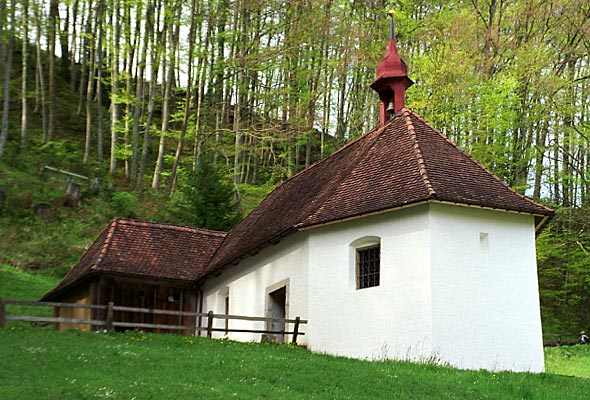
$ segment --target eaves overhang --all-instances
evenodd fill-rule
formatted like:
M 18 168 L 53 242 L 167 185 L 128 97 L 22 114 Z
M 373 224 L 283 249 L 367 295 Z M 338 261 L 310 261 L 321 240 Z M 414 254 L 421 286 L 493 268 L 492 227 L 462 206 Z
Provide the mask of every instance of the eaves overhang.
M 306 225 L 300 224 L 295 227 L 298 231 L 305 231 L 320 228 L 326 226 L 372 216 L 384 214 L 400 210 L 428 204 L 444 204 L 471 208 L 488 210 L 504 212 L 513 214 L 530 215 L 535 218 L 535 232 L 537 236 L 553 216 L 553 212 L 546 214 L 533 213 L 522 211 L 508 209 L 499 207 L 485 206 L 477 204 L 451 201 L 431 198 L 427 198 L 396 206 L 361 214 L 354 215 L 314 224 Z

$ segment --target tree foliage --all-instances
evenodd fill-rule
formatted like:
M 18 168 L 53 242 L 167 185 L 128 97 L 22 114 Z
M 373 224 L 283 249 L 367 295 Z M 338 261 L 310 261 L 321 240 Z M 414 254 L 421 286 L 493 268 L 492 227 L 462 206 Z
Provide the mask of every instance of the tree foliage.
M 274 185 L 374 127 L 378 120 L 378 97 L 368 88 L 375 76 L 375 67 L 385 53 L 388 33 L 386 9 L 395 8 L 396 44 L 415 84 L 407 92 L 407 104 L 515 189 L 577 215 L 587 212 L 590 193 L 590 2 L 527 0 L 508 1 L 492 0 L 389 0 L 310 0 L 292 1 L 260 0 L 193 0 L 189 2 L 153 0 L 35 0 L 19 1 L 0 1 L 0 90 L 3 106 L 0 158 L 13 166 L 21 165 L 23 152 L 37 153 L 40 159 L 90 176 L 105 175 L 131 189 L 163 191 L 188 208 L 188 199 L 179 200 L 188 186 L 187 176 L 205 160 L 229 172 L 233 185 Z M 543 307 L 557 316 L 566 307 L 573 322 L 583 291 L 577 287 L 566 296 L 573 280 L 563 280 L 559 269 L 587 277 L 585 234 L 580 235 L 574 224 L 560 225 L 561 215 L 540 239 Z M 67 141 L 69 151 L 58 158 L 51 150 Z M 66 105 L 77 103 L 75 113 Z
M 553 221 L 537 240 L 538 256 L 539 280 L 543 320 L 545 331 L 560 332 L 577 332 L 582 329 L 586 329 L 590 323 L 590 210 L 586 208 L 560 208 L 557 212 Z
M 239 204 L 235 199 L 235 191 L 230 179 L 223 172 L 223 166 L 218 165 L 210 160 L 205 160 L 198 165 L 195 171 L 181 171 L 179 183 L 177 189 L 170 199 L 168 212 L 170 222 L 215 230 L 228 231 L 239 219 Z

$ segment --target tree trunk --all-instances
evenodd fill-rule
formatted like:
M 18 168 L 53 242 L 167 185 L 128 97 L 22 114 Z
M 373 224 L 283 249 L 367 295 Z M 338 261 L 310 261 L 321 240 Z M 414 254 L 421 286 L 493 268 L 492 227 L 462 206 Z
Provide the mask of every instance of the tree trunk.
M 164 157 L 166 146 L 166 138 L 168 134 L 170 114 L 170 107 L 172 100 L 172 89 L 174 81 L 176 62 L 176 50 L 179 38 L 180 24 L 176 25 L 172 22 L 168 22 L 170 42 L 170 46 L 168 54 L 169 58 L 169 63 L 167 67 L 167 76 L 165 84 L 165 89 L 162 107 L 162 116 L 161 133 L 156 164 L 152 181 L 151 189 L 157 192 L 160 188 Z M 180 4 L 173 4 L 172 7 L 176 7 L 175 14 L 178 14 L 175 21 L 179 20 L 181 7 Z
M 140 118 L 144 105 L 143 99 L 144 81 L 144 77 L 150 41 L 154 36 L 154 25 L 153 21 L 155 4 L 151 3 L 148 6 L 146 18 L 144 24 L 144 35 L 142 43 L 142 47 L 140 53 L 141 59 L 139 62 L 136 83 L 135 103 L 133 108 L 132 147 L 132 156 L 130 172 L 130 177 L 132 181 L 137 181 L 137 175 L 139 155 L 138 153 L 139 143 Z M 157 70 L 157 62 L 150 67 Z M 152 49 L 153 53 L 157 52 L 157 49 Z M 152 74 L 152 79 L 155 77 Z M 154 59 L 152 56 L 152 63 Z M 146 130 L 148 129 L 146 124 Z
M 29 121 L 28 108 L 28 73 L 29 65 L 28 56 L 29 52 L 28 50 L 29 22 L 28 18 L 29 8 L 28 0 L 22 0 L 21 28 L 22 32 L 22 63 L 21 106 L 21 146 L 23 150 L 26 150 L 28 142 L 28 127 Z
M 59 12 L 58 7 L 58 0 L 50 0 L 50 15 L 49 36 L 48 40 L 49 46 L 49 50 L 48 54 L 49 60 L 49 105 L 48 128 L 49 140 L 52 141 L 55 139 L 56 129 L 55 131 L 56 115 L 56 99 L 57 95 L 56 80 L 56 69 L 55 62 L 56 58 L 55 51 L 56 43 Z
M 72 29 L 70 49 L 70 89 L 75 90 L 77 82 L 78 76 L 78 67 L 76 63 L 77 42 L 78 40 L 77 31 L 79 0 L 74 0 L 72 12 Z
M 14 35 L 10 35 L 10 36 L 7 48 L 7 59 L 5 69 L 3 109 L 1 133 L 0 134 L 0 157 L 1 159 L 4 153 L 8 135 L 9 110 L 10 90 L 10 80 L 12 68 L 12 63 L 15 43 L 15 39 Z M 15 14 L 16 2 L 15 0 L 11 0 L 10 22 L 12 31 L 16 33 L 16 19 Z
M 184 145 L 185 138 L 188 127 L 191 107 L 193 75 L 194 49 L 195 35 L 196 31 L 195 22 L 197 18 L 195 11 L 196 11 L 196 0 L 192 0 L 191 4 L 189 36 L 189 44 L 187 64 L 187 82 L 184 107 L 183 123 L 182 124 L 180 136 L 177 146 L 173 165 L 167 188 L 167 194 L 170 195 L 173 191 L 176 184 L 177 173 Z
M 41 109 L 42 125 L 42 134 L 43 144 L 47 143 L 49 139 L 48 130 L 48 120 L 46 102 L 45 74 L 42 63 L 41 42 L 42 23 L 41 12 L 39 5 L 35 3 L 36 43 L 36 91 L 35 112 L 39 112 L 39 104 Z
M 128 153 L 126 150 L 125 163 L 125 170 L 126 176 L 130 177 L 132 181 L 136 181 L 137 175 L 138 146 L 139 130 L 135 131 L 133 136 L 129 135 L 131 124 L 139 123 L 145 108 L 143 96 L 144 89 L 146 85 L 144 78 L 146 64 L 144 52 L 148 52 L 149 40 L 153 34 L 153 17 L 155 2 L 147 2 L 147 14 L 144 24 L 144 39 L 140 36 L 142 19 L 136 17 L 135 34 L 133 34 L 131 26 L 131 9 L 126 7 L 125 23 L 127 27 L 126 38 L 129 47 L 127 52 L 128 56 L 126 61 L 127 65 L 127 77 L 126 84 L 128 96 L 132 93 L 132 87 L 134 80 L 136 83 L 135 91 L 141 91 L 137 97 L 138 104 L 129 104 L 128 111 L 133 105 L 133 122 L 127 117 L 125 121 L 125 135 L 124 144 L 127 151 L 131 145 L 132 151 L 132 161 L 128 158 Z M 135 11 L 136 15 L 143 15 L 144 3 L 138 3 Z M 135 57 L 143 57 L 143 62 L 139 65 L 135 65 Z M 139 42 L 145 41 L 143 51 L 139 51 Z M 129 111 L 127 115 L 132 115 Z
M 86 19 L 85 32 L 83 36 L 83 43 L 81 46 L 82 57 L 81 68 L 81 74 L 79 90 L 79 101 L 77 114 L 81 116 L 82 109 L 86 96 L 86 92 L 88 85 L 89 76 L 91 72 L 88 64 L 89 62 L 89 54 L 92 50 L 93 45 L 92 26 L 93 15 L 92 10 L 93 5 L 92 0 L 88 0 L 86 8 Z
M 120 0 L 114 0 L 114 4 L 112 18 L 112 25 L 114 28 L 112 41 L 113 49 L 111 79 L 111 99 L 110 112 L 111 122 L 110 126 L 111 134 L 110 162 L 109 167 L 110 174 L 115 174 L 117 165 L 118 133 L 119 113 L 120 109 L 118 97 L 119 95 L 119 53 L 121 26 L 120 15 Z
M 142 154 L 140 162 L 140 168 L 137 180 L 137 187 L 140 188 L 143 186 L 143 180 L 147 164 L 147 158 L 149 149 L 149 145 L 151 125 L 153 117 L 155 105 L 155 99 L 157 88 L 157 80 L 159 72 L 159 68 L 163 50 L 162 48 L 165 42 L 165 31 L 160 34 L 157 32 L 157 28 L 160 24 L 161 8 L 161 2 L 158 2 L 154 8 L 154 13 L 158 11 L 154 24 L 154 32 L 152 40 L 151 57 L 151 71 L 150 88 L 148 104 L 148 110 L 145 125 L 142 150 Z
M 102 81 L 103 63 L 103 36 L 104 28 L 103 30 L 104 14 L 104 0 L 100 0 L 98 6 L 97 15 L 96 17 L 97 21 L 96 30 L 97 28 L 98 40 L 96 45 L 97 61 L 96 97 L 97 109 L 97 153 L 99 162 L 103 160 L 104 152 L 103 112 L 103 85 Z
M 88 48 L 89 52 L 88 61 L 87 83 L 85 107 L 86 111 L 85 150 L 83 160 L 84 165 L 88 162 L 91 150 L 92 128 L 92 108 L 91 108 L 94 95 L 95 75 L 95 48 L 96 26 L 95 24 L 91 29 L 90 37 L 88 39 L 89 43 Z M 89 17 L 91 19 L 89 11 Z

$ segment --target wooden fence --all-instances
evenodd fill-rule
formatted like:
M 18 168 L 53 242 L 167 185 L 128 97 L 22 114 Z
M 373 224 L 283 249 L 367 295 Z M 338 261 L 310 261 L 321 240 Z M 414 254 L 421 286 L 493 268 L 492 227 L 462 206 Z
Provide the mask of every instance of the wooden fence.
M 45 302 L 17 301 L 0 298 L 0 328 L 4 328 L 7 321 L 24 321 L 34 323 L 52 323 L 57 324 L 61 323 L 77 325 L 89 325 L 110 330 L 117 328 L 144 329 L 156 329 L 185 331 L 194 336 L 197 332 L 206 332 L 207 337 L 212 337 L 213 332 L 221 332 L 228 333 L 232 332 L 269 334 L 292 335 L 291 343 L 296 344 L 298 336 L 306 334 L 300 330 L 301 326 L 309 322 L 298 317 L 294 319 L 284 319 L 261 317 L 216 314 L 211 311 L 207 313 L 201 313 L 116 306 L 111 302 L 106 305 L 97 305 Z M 82 319 L 58 317 L 7 314 L 7 305 L 38 307 L 50 307 L 87 309 L 104 311 L 105 319 Z M 141 313 L 155 315 L 164 315 L 194 318 L 197 322 L 205 318 L 207 322 L 207 326 L 189 325 L 180 325 L 130 322 L 122 321 L 116 321 L 114 317 L 117 311 Z M 233 320 L 240 320 L 270 323 L 293 324 L 292 330 L 242 329 L 235 329 L 227 327 L 221 328 L 216 328 L 214 323 L 215 319 L 226 321 Z
M 579 335 L 575 334 L 543 334 L 543 346 L 550 347 L 579 344 Z

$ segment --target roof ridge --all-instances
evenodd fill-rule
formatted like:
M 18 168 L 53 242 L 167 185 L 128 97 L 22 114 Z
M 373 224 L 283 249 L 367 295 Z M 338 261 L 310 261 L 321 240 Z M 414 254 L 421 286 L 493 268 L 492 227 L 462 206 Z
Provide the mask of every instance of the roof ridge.
M 418 114 L 412 110 L 406 110 L 413 116 L 423 123 L 429 127 L 442 138 L 456 149 L 485 171 L 485 173 L 500 183 L 505 187 L 511 191 L 522 199 L 537 205 L 549 211 L 553 211 L 550 208 L 530 198 L 516 190 L 502 180 L 481 163 L 474 158 L 467 152 L 463 150 L 453 141 L 436 128 L 431 125 Z
M 411 110 L 405 108 L 401 110 L 405 118 L 406 125 L 408 132 L 414 143 L 413 147 L 418 163 L 418 168 L 424 184 L 430 196 L 435 196 L 436 192 L 433 187 L 427 172 L 426 166 L 423 155 L 415 130 L 414 126 L 410 117 L 412 112 Z
M 124 219 L 118 218 L 118 222 L 121 224 L 125 224 L 143 227 L 146 227 L 162 229 L 172 229 L 180 231 L 186 231 L 197 232 L 209 235 L 216 236 L 226 236 L 227 232 L 213 230 L 197 227 L 188 226 L 184 225 L 178 225 L 169 223 L 165 223 L 145 221 L 141 221 L 130 219 Z

